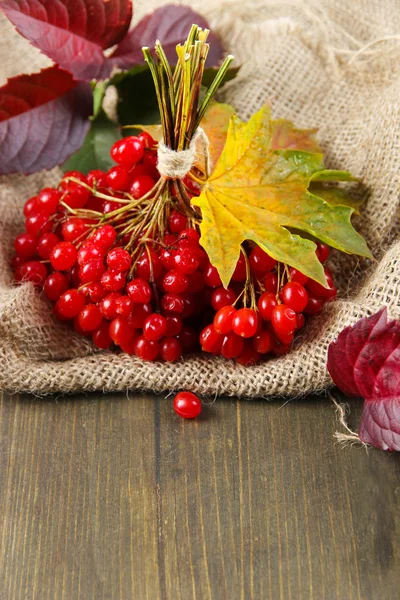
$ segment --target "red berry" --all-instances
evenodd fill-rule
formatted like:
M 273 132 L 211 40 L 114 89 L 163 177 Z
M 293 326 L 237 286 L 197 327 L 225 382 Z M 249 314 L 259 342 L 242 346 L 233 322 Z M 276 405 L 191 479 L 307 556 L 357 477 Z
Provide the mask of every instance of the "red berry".
M 69 182 L 65 192 L 62 199 L 70 208 L 76 209 L 85 207 L 91 195 L 91 192 L 80 184 L 73 182 Z
M 121 166 L 115 166 L 108 170 L 107 177 L 107 186 L 113 190 L 118 191 L 128 191 L 130 186 L 131 181 L 131 177 L 128 168 Z
M 55 246 L 57 244 L 62 240 L 55 234 L 50 232 L 46 233 L 39 237 L 37 244 L 37 252 L 43 260 L 48 260 L 50 256 L 51 252 Z
M 196 332 L 193 328 L 188 326 L 184 326 L 181 332 L 176 336 L 183 348 L 185 352 L 190 352 L 196 350 L 198 346 L 198 336 Z
M 168 315 L 164 318 L 166 318 L 167 327 L 166 330 L 166 334 L 165 332 L 166 337 L 173 337 L 179 334 L 182 330 L 183 325 L 182 320 L 179 316 L 173 315 Z
M 129 341 L 120 343 L 120 347 L 123 352 L 132 355 L 136 354 L 135 353 L 136 339 L 137 341 L 138 335 L 136 331 L 135 332 L 133 336 Z
M 126 282 L 126 277 L 124 273 L 118 271 L 108 270 L 102 274 L 100 281 L 102 286 L 107 290 L 111 292 L 121 290 L 125 286 Z
M 33 234 L 27 233 L 23 233 L 18 235 L 14 242 L 14 248 L 17 255 L 24 259 L 32 258 L 35 254 L 37 249 L 36 238 Z
M 265 292 L 259 297 L 258 304 L 258 308 L 260 316 L 265 320 L 270 320 L 272 313 L 273 309 L 279 304 L 274 293 L 270 292 Z
M 136 356 L 137 356 L 143 360 L 150 361 L 154 361 L 158 357 L 160 349 L 158 342 L 149 340 L 144 337 L 145 336 L 141 336 L 137 338 L 135 345 L 135 352 Z
M 99 259 L 94 259 L 84 263 L 84 264 L 79 270 L 79 277 L 81 283 L 87 283 L 100 281 L 105 271 L 105 267 L 103 261 Z
M 138 162 L 143 158 L 144 152 L 144 144 L 138 137 L 130 136 L 116 142 L 111 148 L 110 154 L 112 159 L 119 164 L 130 167 Z
M 215 266 L 209 265 L 207 266 L 204 272 L 204 283 L 210 287 L 214 287 L 214 288 L 222 286 L 222 284 L 218 271 Z
M 171 294 L 164 294 L 161 300 L 161 306 L 162 310 L 166 313 L 181 314 L 185 307 L 183 298 L 177 294 Z
M 71 268 L 75 263 L 77 259 L 77 252 L 75 246 L 70 242 L 63 241 L 65 242 L 60 242 L 54 246 L 50 254 L 50 262 L 52 266 L 55 270 L 66 270 Z
M 224 307 L 232 305 L 235 301 L 237 297 L 236 292 L 231 288 L 226 288 L 220 287 L 215 289 L 212 293 L 211 298 L 211 303 L 214 310 L 218 311 Z
M 69 286 L 68 278 L 60 272 L 56 271 L 49 275 L 45 280 L 43 290 L 48 299 L 55 302 L 59 299 L 62 294 L 68 290 Z
M 117 301 L 122 295 L 117 292 L 112 292 L 103 298 L 99 304 L 100 311 L 105 318 L 110 320 L 118 316 L 117 307 Z
M 294 268 L 290 268 L 290 274 L 291 280 L 296 282 L 304 286 L 306 282 L 310 279 L 308 277 L 296 269 Z
M 260 353 L 256 350 L 248 339 L 245 343 L 244 348 L 241 354 L 236 358 L 236 362 L 244 366 L 249 366 L 254 365 L 261 361 L 262 357 Z
M 305 318 L 303 314 L 301 313 L 300 313 L 296 315 L 296 330 L 297 330 L 303 327 L 305 323 Z
M 96 331 L 92 333 L 92 338 L 93 342 L 98 348 L 103 349 L 108 349 L 112 345 L 113 341 L 109 333 L 109 323 L 105 320 Z
M 178 271 L 183 273 L 187 275 L 191 275 L 198 269 L 200 262 L 199 258 L 195 250 L 188 247 L 185 247 L 178 250 L 174 255 L 174 259 L 175 267 Z
M 134 303 L 143 304 L 150 302 L 152 295 L 152 291 L 150 286 L 148 282 L 140 278 L 136 278 L 129 282 L 126 289 L 129 296 Z
M 97 305 L 93 304 L 87 304 L 78 315 L 78 321 L 79 325 L 83 331 L 90 332 L 95 330 L 99 328 L 103 320 L 103 317 Z
M 117 314 L 121 316 L 126 317 L 130 316 L 131 313 L 134 305 L 132 300 L 128 296 L 122 295 L 120 297 L 116 299 L 115 303 L 116 309 Z
M 59 201 L 62 195 L 61 192 L 53 188 L 45 188 L 40 191 L 37 197 L 36 207 L 37 212 L 41 212 L 49 216 L 56 212 L 58 207 Z
M 110 322 L 109 332 L 112 339 L 116 345 L 123 344 L 131 340 L 135 333 L 135 329 L 131 325 L 127 318 L 121 317 L 116 317 Z
M 153 341 L 157 341 L 166 335 L 167 327 L 167 322 L 164 316 L 157 313 L 153 313 L 145 319 L 143 326 L 143 333 L 146 339 Z
M 129 270 L 132 264 L 132 260 L 131 256 L 128 251 L 122 248 L 115 248 L 110 250 L 107 256 L 107 264 L 109 269 L 122 272 Z
M 163 249 L 160 253 L 160 257 L 162 265 L 165 269 L 169 271 L 174 269 L 175 267 L 175 262 L 174 258 L 176 250 L 167 249 Z
M 168 293 L 178 294 L 187 290 L 188 286 L 188 278 L 182 273 L 176 270 L 171 270 L 164 276 L 163 281 L 163 289 Z
M 234 358 L 238 356 L 243 352 L 244 346 L 244 339 L 232 331 L 223 337 L 221 348 L 221 355 L 228 359 Z
M 284 345 L 289 345 L 292 343 L 294 336 L 294 332 L 284 333 L 275 332 L 275 334 L 279 342 Z
M 107 183 L 107 175 L 104 171 L 100 170 L 90 170 L 86 177 L 88 185 L 93 188 L 106 187 Z
M 47 276 L 47 270 L 46 266 L 42 263 L 38 261 L 30 261 L 21 265 L 17 270 L 17 281 L 28 281 L 33 283 L 34 285 L 38 286 L 42 286 Z
M 191 419 L 195 418 L 201 413 L 202 407 L 200 399 L 194 394 L 190 392 L 179 392 L 174 399 L 173 407 L 175 412 L 180 416 L 184 418 Z
M 169 221 L 169 229 L 171 233 L 179 233 L 187 228 L 187 217 L 184 215 L 174 210 L 171 213 Z
M 300 284 L 296 282 L 292 281 L 287 283 L 282 289 L 280 293 L 280 297 L 284 304 L 296 312 L 301 313 L 307 305 L 308 301 L 308 295 L 304 287 Z
M 311 294 L 313 296 L 325 299 L 332 298 L 337 295 L 337 290 L 334 284 L 333 279 L 332 273 L 329 269 L 325 267 L 324 269 L 326 280 L 327 280 L 328 288 L 326 288 L 317 282 L 310 279 L 307 283 L 307 288 Z
M 220 334 L 225 334 L 229 333 L 232 329 L 232 325 L 233 319 L 236 313 L 236 309 L 232 306 L 224 306 L 218 310 L 214 318 L 213 324 L 216 331 Z
M 132 311 L 131 315 L 129 317 L 129 321 L 132 327 L 137 329 L 142 328 L 145 320 L 152 312 L 152 308 L 150 304 L 135 304 Z
M 253 341 L 254 347 L 259 354 L 266 354 L 272 351 L 274 344 L 274 337 L 271 332 L 267 329 L 263 329 L 258 332 L 255 336 Z
M 77 261 L 80 266 L 82 266 L 89 262 L 93 260 L 98 260 L 103 261 L 105 250 L 98 245 L 89 240 L 83 243 L 78 251 L 77 256 Z
M 150 148 L 154 147 L 157 143 L 149 133 L 145 131 L 142 131 L 138 136 L 138 138 L 144 148 Z
M 133 197 L 135 199 L 139 199 L 149 193 L 153 188 L 155 184 L 154 179 L 147 175 L 141 175 L 136 177 L 130 186 L 129 192 Z
M 265 276 L 264 281 L 265 292 L 270 292 L 275 294 L 277 293 L 278 285 L 278 278 L 276 273 L 269 273 Z
M 232 280 L 237 282 L 241 282 L 245 281 L 246 277 L 246 261 L 241 251 L 240 255 L 238 260 L 234 271 L 232 275 Z
M 280 304 L 273 309 L 271 317 L 271 322 L 274 329 L 276 333 L 285 334 L 291 333 L 295 330 L 296 324 L 296 313 L 292 309 L 288 307 L 283 304 Z
M 258 326 L 258 321 L 257 314 L 254 310 L 247 308 L 243 308 L 238 310 L 234 316 L 232 323 L 232 328 L 233 332 L 239 336 L 244 338 L 248 338 L 252 337 L 256 334 Z
M 273 353 L 278 356 L 287 354 L 290 350 L 291 348 L 291 344 L 286 344 L 282 343 L 277 340 L 276 341 L 274 345 L 273 352 Z
M 323 243 L 319 242 L 317 242 L 316 254 L 318 259 L 321 263 L 323 263 L 328 259 L 330 252 L 329 246 Z
M 85 299 L 84 295 L 75 289 L 70 289 L 61 295 L 56 305 L 58 311 L 63 318 L 70 319 L 74 318 L 85 306 Z
M 179 248 L 194 247 L 199 247 L 200 235 L 196 229 L 192 228 L 187 228 L 180 232 L 178 240 L 178 244 Z
M 88 231 L 88 227 L 86 223 L 82 219 L 73 217 L 68 219 L 63 223 L 61 229 L 63 240 L 72 242 L 84 235 Z
M 36 213 L 26 218 L 25 223 L 25 228 L 27 232 L 35 236 L 47 232 L 51 227 L 51 223 L 48 219 L 48 216 L 42 213 Z
M 160 348 L 160 354 L 162 359 L 167 362 L 173 362 L 179 359 L 182 355 L 182 346 L 180 342 L 174 337 L 166 337 L 162 342 Z
M 322 310 L 324 305 L 324 300 L 320 298 L 315 297 L 308 294 L 308 302 L 303 312 L 306 314 L 311 316 L 319 314 Z
M 219 353 L 221 349 L 221 345 L 223 340 L 223 336 L 216 331 L 214 325 L 207 325 L 203 330 L 200 335 L 200 343 L 203 351 L 209 353 Z
M 114 228 L 110 225 L 103 225 L 97 230 L 91 239 L 97 245 L 106 250 L 107 250 L 113 246 L 116 240 L 116 232 Z
M 255 274 L 257 277 L 261 277 L 273 268 L 276 264 L 276 260 L 271 257 L 264 251 L 258 246 L 255 246 L 252 251 L 249 257 L 249 263 L 251 272 Z
M 94 281 L 87 284 L 81 291 L 85 293 L 85 294 L 89 296 L 92 302 L 97 303 L 101 301 L 105 297 L 107 293 L 103 287 L 98 281 Z
M 87 180 L 84 174 L 79 171 L 75 170 L 70 170 L 72 171 L 65 172 L 62 179 L 60 184 L 59 187 L 62 191 L 65 191 L 71 183 L 75 183 L 71 181 L 68 181 L 68 179 L 73 178 L 79 181 L 80 182 L 87 184 Z
M 200 292 L 204 289 L 204 278 L 203 274 L 199 271 L 197 271 L 191 275 L 188 276 L 188 290 L 190 290 L 190 292 L 194 294 Z
M 157 279 L 161 275 L 162 271 L 162 264 L 159 256 L 154 250 L 150 250 L 150 260 L 148 254 L 145 250 L 138 260 L 136 264 L 136 275 L 140 278 L 142 278 L 148 281 Z
M 23 212 L 25 217 L 28 217 L 38 213 L 39 211 L 40 213 L 39 208 L 37 196 L 34 196 L 26 201 L 24 207 Z

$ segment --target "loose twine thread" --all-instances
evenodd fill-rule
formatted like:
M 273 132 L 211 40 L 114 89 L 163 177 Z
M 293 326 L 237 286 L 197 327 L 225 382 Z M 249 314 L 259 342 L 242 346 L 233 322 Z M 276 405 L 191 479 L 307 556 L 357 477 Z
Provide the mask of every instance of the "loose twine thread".
M 206 176 L 208 177 L 210 173 L 210 161 L 209 140 L 204 130 L 199 126 L 191 141 L 188 149 L 177 151 L 170 148 L 161 140 L 158 145 L 158 161 L 157 168 L 163 178 L 168 179 L 182 179 L 192 168 L 197 156 L 197 141 L 199 140 L 201 144 L 201 151 L 205 161 L 205 166 Z

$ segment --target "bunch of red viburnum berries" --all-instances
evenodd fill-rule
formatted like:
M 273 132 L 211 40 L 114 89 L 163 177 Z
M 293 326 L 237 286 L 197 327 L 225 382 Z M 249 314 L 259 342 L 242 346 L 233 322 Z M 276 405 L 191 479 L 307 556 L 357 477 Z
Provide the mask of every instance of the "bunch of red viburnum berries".
M 232 359 L 244 365 L 255 364 L 270 355 L 284 354 L 289 350 L 296 331 L 304 326 L 305 316 L 318 314 L 326 301 L 337 296 L 330 269 L 324 268 L 329 288 L 325 288 L 296 270 L 277 262 L 252 242 L 244 244 L 229 286 L 223 288 L 217 269 L 211 264 L 203 248 L 196 220 L 178 205 L 168 212 L 162 238 L 151 237 L 148 230 L 140 232 L 141 201 L 150 197 L 160 181 L 157 165 L 157 143 L 145 131 L 137 137 L 127 137 L 115 143 L 110 154 L 117 164 L 107 172 L 96 170 L 84 175 L 77 171 L 66 173 L 57 188 L 46 188 L 25 203 L 26 231 L 16 237 L 13 264 L 16 281 L 33 281 L 53 304 L 57 319 L 71 321 L 78 333 L 91 338 L 98 348 L 107 349 L 115 345 L 125 352 L 146 360 L 177 361 L 183 354 L 198 350 Z M 188 198 L 200 193 L 200 186 L 187 175 L 182 181 Z M 328 258 L 329 248 L 318 242 L 316 253 L 322 264 Z M 246 300 L 250 280 L 252 288 L 252 300 Z

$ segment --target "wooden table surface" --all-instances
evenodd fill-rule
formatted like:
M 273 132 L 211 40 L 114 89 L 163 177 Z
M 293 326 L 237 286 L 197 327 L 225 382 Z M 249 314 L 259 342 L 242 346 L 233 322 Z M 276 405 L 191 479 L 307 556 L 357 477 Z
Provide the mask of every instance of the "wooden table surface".
M 0 483 L 2 495 L 0 506 L 0 600 L 166 600 L 243 600 L 262 599 L 373 600 L 398 598 L 400 582 L 400 478 L 400 456 L 370 449 L 340 447 L 332 436 L 338 427 L 333 405 L 327 398 L 315 397 L 290 403 L 220 400 L 205 408 L 201 419 L 186 422 L 173 413 L 170 398 L 129 394 L 38 399 L 28 396 L 5 396 L 0 403 Z M 360 402 L 351 403 L 354 424 L 360 414 Z

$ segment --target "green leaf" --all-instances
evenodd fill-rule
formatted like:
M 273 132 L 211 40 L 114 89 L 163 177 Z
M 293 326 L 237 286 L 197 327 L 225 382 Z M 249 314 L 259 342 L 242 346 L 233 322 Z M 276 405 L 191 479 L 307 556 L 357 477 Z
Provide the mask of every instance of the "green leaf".
M 90 119 L 94 120 L 98 117 L 102 108 L 102 104 L 107 86 L 105 81 L 98 81 L 93 89 L 93 115 Z
M 209 67 L 204 69 L 203 79 L 202 80 L 202 84 L 205 88 L 209 88 L 215 77 L 219 69 L 216 67 Z M 227 71 L 222 81 L 222 85 L 229 81 L 233 80 L 237 75 L 241 67 L 230 67 Z
M 352 182 L 356 182 L 360 180 L 350 174 L 352 173 L 346 171 L 338 170 L 330 170 L 324 169 L 317 173 L 312 177 L 312 181 L 331 181 Z
M 62 166 L 63 171 L 78 170 L 86 174 L 91 170 L 96 169 L 107 170 L 114 164 L 110 156 L 110 149 L 113 143 L 122 137 L 119 127 L 108 119 L 102 110 L 97 119 L 92 121 L 90 129 L 81 148 L 70 157 Z
M 348 191 L 342 188 L 332 187 L 326 187 L 319 183 L 312 182 L 310 186 L 309 191 L 320 198 L 321 198 L 333 206 L 340 205 L 354 208 L 357 213 L 359 208 L 364 203 L 365 195 L 358 197 L 349 194 Z
M 120 125 L 124 126 L 136 123 L 146 124 L 145 125 L 158 123 L 160 120 L 159 110 L 152 77 L 148 65 L 136 67 L 127 72 L 116 75 L 110 82 L 117 87 L 119 98 L 117 109 L 118 118 Z M 125 135 L 131 135 L 130 131 Z
M 248 123 L 244 123 L 236 116 L 231 117 L 226 144 L 213 172 L 205 184 L 199 197 L 192 200 L 202 210 L 201 242 L 208 254 L 212 264 L 217 268 L 224 286 L 228 285 L 239 256 L 241 243 L 246 240 L 252 240 L 277 260 L 296 268 L 322 285 L 326 285 L 323 269 L 315 254 L 315 244 L 305 237 L 309 235 L 345 252 L 371 257 L 370 253 L 364 240 L 351 225 L 352 208 L 345 206 L 332 206 L 307 190 L 314 175 L 324 171 L 322 154 L 292 150 L 273 151 L 272 146 L 273 134 L 269 108 L 265 105 L 259 112 L 252 116 Z

